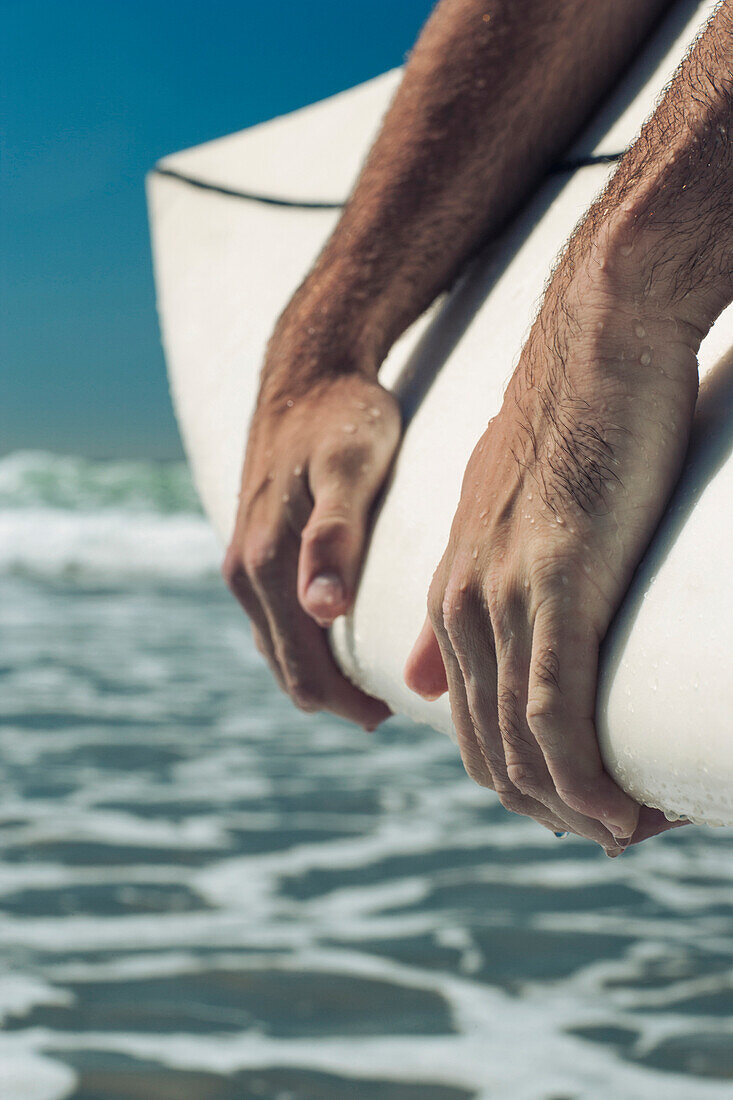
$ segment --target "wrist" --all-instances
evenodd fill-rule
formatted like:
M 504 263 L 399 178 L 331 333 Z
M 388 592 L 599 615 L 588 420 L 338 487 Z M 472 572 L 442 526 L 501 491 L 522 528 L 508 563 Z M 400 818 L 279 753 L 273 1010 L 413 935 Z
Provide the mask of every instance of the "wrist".
M 567 397 L 591 382 L 602 393 L 619 385 L 644 388 L 653 379 L 665 377 L 683 393 L 697 389 L 697 354 L 704 332 L 699 316 L 691 317 L 689 310 L 678 310 L 666 295 L 649 293 L 649 280 L 641 264 L 630 263 L 623 237 L 620 245 L 606 224 L 580 242 L 576 234 L 552 277 L 528 342 L 525 368 L 519 373 L 522 389 L 539 385 Z
M 367 302 L 357 296 L 340 281 L 336 271 L 321 272 L 316 267 L 296 292 L 277 321 L 269 341 L 261 374 L 261 393 L 302 393 L 333 378 L 358 373 L 375 380 L 384 357 Z
M 656 223 L 650 212 L 647 196 L 629 197 L 609 218 L 599 253 L 609 279 L 625 297 L 636 312 L 662 324 L 673 325 L 681 339 L 697 350 L 719 314 L 733 297 L 733 274 L 723 268 L 709 252 L 704 241 L 690 226 L 681 209 L 679 221 L 671 224 Z
M 645 226 L 632 199 L 614 203 L 608 193 L 600 197 L 572 238 L 553 277 L 542 310 L 547 320 L 548 309 L 561 317 L 569 340 L 606 348 L 609 361 L 621 366 L 644 365 L 656 347 L 696 372 L 696 358 L 701 342 L 726 302 L 723 283 L 710 281 L 692 287 L 685 281 L 687 257 L 669 234 Z

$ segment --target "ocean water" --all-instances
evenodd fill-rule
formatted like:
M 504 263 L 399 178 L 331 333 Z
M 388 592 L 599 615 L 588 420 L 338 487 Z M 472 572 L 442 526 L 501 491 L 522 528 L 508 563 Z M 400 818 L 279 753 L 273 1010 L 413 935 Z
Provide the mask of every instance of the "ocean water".
M 252 646 L 247 624 L 218 578 L 219 551 L 198 509 L 184 467 L 140 463 L 104 464 L 25 453 L 0 460 L 0 1099 L 5 1100 L 470 1100 L 709 1100 L 733 1096 L 733 831 L 686 828 L 653 840 L 613 861 L 581 840 L 558 841 L 532 822 L 505 814 L 491 794 L 471 785 L 448 739 L 394 718 L 371 736 L 328 717 L 299 715 L 277 691 Z

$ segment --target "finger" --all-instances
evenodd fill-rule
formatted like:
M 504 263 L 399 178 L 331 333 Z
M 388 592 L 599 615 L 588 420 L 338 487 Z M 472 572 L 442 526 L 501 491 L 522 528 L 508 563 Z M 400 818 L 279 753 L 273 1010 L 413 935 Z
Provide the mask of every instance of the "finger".
M 498 672 L 493 630 L 488 612 L 481 597 L 477 595 L 472 598 L 468 592 L 464 609 L 471 607 L 475 622 L 474 629 L 462 629 L 456 625 L 449 632 L 465 687 L 468 710 L 479 747 L 492 775 L 492 784 L 506 810 L 530 817 L 554 832 L 569 831 L 582 836 L 588 836 L 587 828 L 583 828 L 580 816 L 571 812 L 556 797 L 551 805 L 534 796 L 532 790 L 525 791 L 518 787 L 508 769 L 498 710 Z M 606 832 L 606 841 L 613 840 Z
M 404 670 L 404 680 L 409 689 L 430 701 L 437 699 L 448 690 L 448 682 L 439 645 L 429 617 L 427 615 L 424 624 L 407 660 Z
M 299 707 L 308 711 L 327 710 L 372 730 L 391 713 L 383 702 L 363 693 L 346 679 L 337 667 L 330 651 L 325 633 L 300 607 L 295 593 L 298 547 L 297 537 L 289 531 L 280 536 L 275 554 L 253 569 L 251 575 L 255 592 L 265 612 L 276 655 L 288 692 Z
M 314 456 L 309 469 L 310 490 L 313 498 L 313 509 L 302 533 L 298 573 L 298 597 L 304 610 L 321 625 L 329 625 L 338 616 L 347 612 L 353 602 L 362 561 L 372 507 L 385 478 L 392 459 L 396 438 L 375 432 L 373 423 L 360 426 L 349 443 L 334 449 L 326 447 Z
M 471 632 L 466 630 L 460 616 L 461 612 L 471 613 L 458 596 L 458 607 L 450 596 L 443 601 L 444 618 L 438 618 L 434 625 L 449 686 L 452 717 L 465 770 L 476 783 L 495 790 L 504 808 L 511 812 L 531 817 L 552 832 L 566 831 L 566 824 L 547 811 L 546 807 L 522 795 L 508 780 L 499 738 L 482 742 L 477 735 L 476 720 L 468 701 L 468 692 L 478 679 L 495 680 L 493 653 L 490 661 L 475 669 L 468 670 L 464 664 L 467 652 L 466 637 Z
M 548 600 L 541 605 L 535 618 L 528 686 L 527 722 L 542 751 L 557 792 L 567 805 L 585 815 L 599 820 L 619 839 L 632 837 L 638 822 L 639 806 L 615 784 L 604 768 L 600 754 L 594 720 L 599 645 L 596 631 L 576 614 L 570 616 L 553 601 Z
M 507 624 L 506 633 L 497 632 L 497 667 L 495 705 L 495 713 L 500 733 L 508 779 L 521 793 L 547 808 L 554 817 L 563 821 L 569 830 L 597 843 L 609 852 L 617 848 L 617 841 L 603 824 L 567 805 L 558 794 L 543 754 L 531 730 L 526 717 L 530 660 L 530 636 L 525 614 Z
M 683 827 L 692 823 L 688 820 L 684 819 L 669 821 L 661 811 L 643 805 L 640 809 L 638 824 L 630 843 L 634 845 L 672 829 Z
M 222 574 L 227 585 L 249 618 L 256 647 L 265 659 L 281 689 L 285 691 L 285 684 L 276 655 L 267 619 L 248 577 L 239 550 L 232 545 L 227 551 L 222 566 Z

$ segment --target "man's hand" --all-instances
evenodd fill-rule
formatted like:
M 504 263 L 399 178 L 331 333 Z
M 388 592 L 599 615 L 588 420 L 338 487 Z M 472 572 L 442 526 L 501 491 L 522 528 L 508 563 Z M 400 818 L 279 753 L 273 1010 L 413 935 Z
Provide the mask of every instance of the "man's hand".
M 448 546 L 431 586 L 428 619 L 408 661 L 405 678 L 413 689 L 430 698 L 448 689 L 466 769 L 480 782 L 496 788 L 506 807 L 597 840 L 610 854 L 669 827 L 659 812 L 636 806 L 604 772 L 594 728 L 597 660 L 600 644 L 664 510 L 684 459 L 697 391 L 696 355 L 702 338 L 733 295 L 733 0 L 723 0 L 607 187 L 576 230 L 551 281 L 500 412 L 488 428 L 470 460 Z
M 227 583 L 251 619 L 256 642 L 280 684 L 304 710 L 326 709 L 371 729 L 389 715 L 386 705 L 362 693 L 341 675 L 330 654 L 324 628 L 349 609 L 353 601 L 372 507 L 389 469 L 400 437 L 400 415 L 394 398 L 370 377 L 359 373 L 325 376 L 304 388 L 264 385 L 250 431 L 236 528 L 223 565 Z
M 430 590 L 428 620 L 408 662 L 405 679 L 416 692 L 433 697 L 447 688 L 466 770 L 475 780 L 496 790 L 507 809 L 530 815 L 555 831 L 565 829 L 596 840 L 612 855 L 629 842 L 637 827 L 639 808 L 606 774 L 600 757 L 594 725 L 598 649 L 681 470 L 697 392 L 696 352 L 699 336 L 694 329 L 661 314 L 648 300 L 623 293 L 625 274 L 609 260 L 600 272 L 592 249 L 585 264 L 557 272 L 498 415 L 489 425 L 469 461 L 449 543 Z

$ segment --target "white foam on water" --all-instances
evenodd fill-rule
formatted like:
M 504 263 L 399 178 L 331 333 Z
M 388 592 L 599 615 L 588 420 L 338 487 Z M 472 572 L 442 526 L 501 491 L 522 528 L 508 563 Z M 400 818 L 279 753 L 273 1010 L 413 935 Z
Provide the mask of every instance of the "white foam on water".
M 93 512 L 64 511 L 50 508 L 27 508 L 0 512 L 0 573 L 14 573 L 42 577 L 97 577 L 116 581 L 147 578 L 178 582 L 216 576 L 223 553 L 209 526 L 200 516 L 180 514 L 168 516 L 109 509 Z
M 29 1042 L 22 1039 L 0 1037 L 0 1096 L 9 1100 L 63 1100 L 71 1094 L 76 1084 L 76 1076 L 69 1068 L 34 1051 Z
M 222 552 L 209 526 L 201 514 L 188 472 L 182 463 L 130 462 L 95 462 L 74 457 L 22 451 L 0 459 L 0 575 L 16 573 L 47 578 L 66 577 L 130 579 L 153 578 L 178 582 L 217 575 Z

